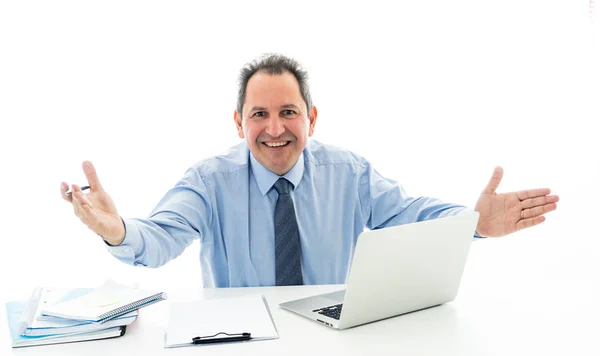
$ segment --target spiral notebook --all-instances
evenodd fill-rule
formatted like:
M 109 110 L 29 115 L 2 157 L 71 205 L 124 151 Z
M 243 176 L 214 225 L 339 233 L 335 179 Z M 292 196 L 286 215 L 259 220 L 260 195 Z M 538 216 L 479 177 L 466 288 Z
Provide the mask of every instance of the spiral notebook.
M 167 298 L 165 293 L 138 289 L 118 284 L 109 280 L 102 285 L 88 293 L 80 297 L 45 307 L 41 310 L 41 315 L 76 320 L 90 321 L 102 323 L 128 313 L 132 311 L 149 305 L 158 302 Z
M 15 326 L 15 328 L 21 336 L 44 336 L 87 332 L 106 329 L 110 327 L 128 325 L 135 321 L 138 314 L 137 309 L 131 312 L 120 316 L 104 323 L 88 321 L 65 319 L 42 315 L 41 310 L 47 306 L 80 297 L 92 291 L 93 289 L 85 288 L 37 287 L 34 290 L 28 302 L 22 302 L 24 306 Z M 12 302 L 6 305 L 10 305 L 21 302 Z
M 19 321 L 20 317 L 27 307 L 27 301 L 13 301 L 6 304 L 6 310 L 10 334 L 13 348 L 47 345 L 51 344 L 68 343 L 95 340 L 118 337 L 124 335 L 126 331 L 126 326 L 108 327 L 104 329 L 87 332 L 49 335 L 31 336 L 23 336 L 20 332 Z
M 13 348 L 63 343 L 67 343 L 102 339 L 118 337 L 125 335 L 126 327 L 124 320 L 115 320 L 116 324 L 123 324 L 119 326 L 111 325 L 112 321 L 102 325 L 107 325 L 103 329 L 91 330 L 76 330 L 76 332 L 60 333 L 49 332 L 42 335 L 22 335 L 21 317 L 27 310 L 29 301 L 11 301 L 6 304 L 6 314 Z

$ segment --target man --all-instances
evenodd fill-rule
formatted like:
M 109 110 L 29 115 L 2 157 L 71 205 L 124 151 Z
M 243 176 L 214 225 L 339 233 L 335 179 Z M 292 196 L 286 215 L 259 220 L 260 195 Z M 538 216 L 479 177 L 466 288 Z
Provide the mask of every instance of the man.
M 363 158 L 351 152 L 307 139 L 314 133 L 318 113 L 310 97 L 306 74 L 294 60 L 278 55 L 269 55 L 246 65 L 241 72 L 237 108 L 233 115 L 239 137 L 245 140 L 223 155 L 203 160 L 188 170 L 184 176 L 163 198 L 147 219 L 122 219 L 108 194 L 103 189 L 92 164 L 84 161 L 83 166 L 91 191 L 84 195 L 78 185 L 72 185 L 72 196 L 67 193 L 68 183 L 61 183 L 62 197 L 72 203 L 76 215 L 92 230 L 102 237 L 115 257 L 128 264 L 157 267 L 176 257 L 198 237 L 201 243 L 200 257 L 204 287 L 219 287 L 345 283 L 356 240 L 365 227 L 376 229 L 457 214 L 467 208 L 424 197 L 414 198 L 408 196 L 398 183 L 383 177 Z M 544 222 L 544 214 L 555 209 L 559 198 L 546 189 L 537 189 L 501 194 L 495 193 L 504 172 L 498 166 L 474 207 L 480 214 L 475 236 L 501 236 Z

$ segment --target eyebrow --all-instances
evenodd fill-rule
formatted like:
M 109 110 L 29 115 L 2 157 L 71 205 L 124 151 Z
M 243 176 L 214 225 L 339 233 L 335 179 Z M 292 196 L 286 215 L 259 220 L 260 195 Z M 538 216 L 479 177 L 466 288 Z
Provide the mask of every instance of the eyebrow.
M 300 108 L 294 104 L 286 104 L 279 107 L 282 109 L 291 109 L 289 108 L 296 109 L 298 111 L 300 111 Z
M 285 104 L 281 106 L 280 105 L 280 109 L 289 109 L 291 108 L 300 111 L 299 107 L 297 105 L 293 104 Z M 248 112 L 261 111 L 265 111 L 268 109 L 265 107 L 255 106 L 251 108 L 252 109 Z
M 266 107 L 262 107 L 256 106 L 254 108 L 253 106 L 249 112 L 258 111 L 264 111 L 268 109 Z

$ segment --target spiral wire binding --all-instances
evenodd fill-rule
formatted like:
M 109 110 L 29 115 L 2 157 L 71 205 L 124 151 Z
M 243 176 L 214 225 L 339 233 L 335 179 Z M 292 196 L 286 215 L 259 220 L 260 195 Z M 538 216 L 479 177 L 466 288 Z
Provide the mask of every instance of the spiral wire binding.
M 152 304 L 159 301 L 166 299 L 166 294 L 163 292 L 143 299 L 133 303 L 128 304 L 114 310 L 105 313 L 100 316 L 99 322 L 103 323 L 117 317 L 130 312 L 141 307 Z

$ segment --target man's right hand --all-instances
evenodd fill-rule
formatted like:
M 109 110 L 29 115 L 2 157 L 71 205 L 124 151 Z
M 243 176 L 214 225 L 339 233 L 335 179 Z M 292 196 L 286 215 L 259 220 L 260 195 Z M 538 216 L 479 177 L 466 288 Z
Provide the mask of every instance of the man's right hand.
M 115 246 L 121 244 L 125 236 L 125 229 L 124 224 L 111 198 L 103 189 L 97 176 L 96 171 L 91 162 L 85 161 L 82 165 L 85 174 L 90 188 L 89 193 L 84 194 L 78 185 L 71 185 L 72 193 L 67 195 L 69 185 L 65 182 L 61 182 L 61 194 L 64 199 L 72 204 L 75 214 L 86 226 L 99 235 L 109 244 Z

